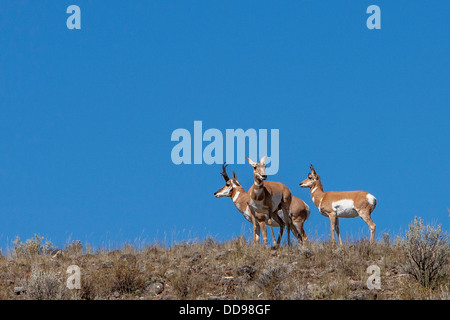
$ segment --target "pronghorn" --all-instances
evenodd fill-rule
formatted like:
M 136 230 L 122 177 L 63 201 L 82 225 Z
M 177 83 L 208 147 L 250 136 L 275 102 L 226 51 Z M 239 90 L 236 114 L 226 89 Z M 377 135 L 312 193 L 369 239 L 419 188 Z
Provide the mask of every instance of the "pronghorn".
M 334 231 L 338 234 L 340 246 L 342 242 L 339 229 L 339 223 L 338 218 L 353 218 L 359 216 L 366 222 L 370 229 L 370 243 L 373 243 L 376 225 L 371 218 L 371 214 L 376 207 L 377 201 L 374 196 L 364 191 L 348 191 L 336 192 L 334 191 L 324 192 L 320 177 L 316 172 L 312 164 L 310 168 L 311 171 L 306 179 L 300 183 L 300 187 L 305 188 L 310 188 L 312 200 L 317 207 L 322 215 L 330 219 L 332 237 L 332 241 L 335 242 Z
M 225 181 L 226 185 L 213 194 L 217 198 L 226 197 L 230 197 L 238 210 L 239 210 L 246 220 L 252 223 L 251 212 L 248 203 L 250 198 L 249 198 L 248 194 L 237 179 L 235 172 L 233 171 L 232 179 L 229 178 L 226 172 L 227 165 L 223 164 L 221 174 Z M 294 234 L 300 242 L 305 241 L 308 239 L 303 226 L 304 222 L 308 219 L 310 212 L 308 205 L 304 201 L 292 195 L 290 210 L 291 219 L 295 227 L 292 230 Z M 279 206 L 277 213 L 279 219 L 273 221 L 272 224 L 275 227 L 280 227 L 280 221 L 283 229 L 284 227 L 284 222 L 282 221 L 283 213 Z M 259 223 L 256 226 L 256 241 L 259 242 L 260 230 Z M 280 228 L 281 235 L 283 233 Z
M 268 178 L 265 172 L 266 165 L 265 164 L 266 156 L 262 156 L 260 163 L 256 163 L 249 158 L 247 159 L 254 170 L 254 182 L 248 192 L 249 196 L 249 206 L 251 213 L 253 228 L 254 243 L 256 243 L 256 227 L 258 223 L 262 231 L 263 239 L 266 246 L 268 247 L 267 237 L 266 220 L 271 229 L 272 236 L 274 247 L 279 246 L 279 241 L 275 241 L 275 237 L 272 226 L 272 220 L 277 218 L 276 209 L 280 207 L 283 213 L 283 221 L 287 227 L 288 245 L 290 245 L 290 232 L 291 228 L 290 224 L 289 209 L 291 204 L 292 196 L 288 187 L 278 182 L 264 181 Z M 282 233 L 283 228 L 280 228 L 280 237 Z

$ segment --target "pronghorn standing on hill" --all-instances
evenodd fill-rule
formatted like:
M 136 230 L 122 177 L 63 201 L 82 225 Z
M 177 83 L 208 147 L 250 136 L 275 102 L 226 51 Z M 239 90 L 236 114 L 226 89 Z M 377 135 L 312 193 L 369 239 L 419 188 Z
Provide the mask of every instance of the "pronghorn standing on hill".
M 272 226 L 273 219 L 276 219 L 277 214 L 276 209 L 280 207 L 283 213 L 283 221 L 287 227 L 288 241 L 288 245 L 290 245 L 290 234 L 291 226 L 289 214 L 289 209 L 291 205 L 292 197 L 291 193 L 288 187 L 278 182 L 264 181 L 268 178 L 265 172 L 266 165 L 265 164 L 266 156 L 263 156 L 258 164 L 248 158 L 247 159 L 254 170 L 254 182 L 248 192 L 250 198 L 248 203 L 251 213 L 254 234 L 254 241 L 256 244 L 256 227 L 258 223 L 262 231 L 263 239 L 266 246 L 268 247 L 267 237 L 266 220 L 270 227 L 275 248 L 280 243 L 275 241 L 275 237 Z
M 312 164 L 310 168 L 311 171 L 306 179 L 300 183 L 300 187 L 305 188 L 310 188 L 311 196 L 314 203 L 318 208 L 320 213 L 326 217 L 329 217 L 331 226 L 332 239 L 334 242 L 334 230 L 337 234 L 341 246 L 342 242 L 339 229 L 339 223 L 338 218 L 353 218 L 359 216 L 366 222 L 370 229 L 370 243 L 373 243 L 376 225 L 371 218 L 371 214 L 376 207 L 377 201 L 374 196 L 364 191 L 348 191 L 336 192 L 334 191 L 324 192 L 320 177 L 316 172 Z
M 246 220 L 252 223 L 251 211 L 248 205 L 250 199 L 248 194 L 238 181 L 235 172 L 233 172 L 232 179 L 229 178 L 226 172 L 227 165 L 223 164 L 221 174 L 224 179 L 226 184 L 214 194 L 216 198 L 226 197 L 230 197 L 238 210 L 239 210 Z M 292 230 L 294 234 L 300 242 L 306 241 L 308 238 L 304 230 L 304 222 L 308 219 L 310 212 L 308 205 L 298 197 L 292 196 L 290 211 L 291 220 L 295 227 Z M 279 219 L 272 221 L 272 225 L 275 227 L 280 227 L 279 241 L 281 238 L 284 228 L 284 223 L 282 219 L 283 213 L 279 206 L 277 209 L 277 215 Z M 259 242 L 260 232 L 260 228 L 259 224 L 256 224 L 256 241 Z M 277 242 L 279 244 L 278 239 Z

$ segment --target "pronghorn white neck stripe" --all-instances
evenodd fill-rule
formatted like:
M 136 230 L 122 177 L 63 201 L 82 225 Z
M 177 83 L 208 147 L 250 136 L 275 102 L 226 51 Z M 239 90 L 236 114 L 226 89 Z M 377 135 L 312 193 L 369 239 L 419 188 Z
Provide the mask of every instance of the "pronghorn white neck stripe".
M 314 191 L 317 190 L 318 187 L 314 187 L 311 191 L 311 193 L 312 193 L 316 192 Z
M 254 185 L 257 187 L 262 187 L 263 185 L 263 183 L 259 183 L 259 185 L 255 180 Z
M 240 192 L 239 191 L 237 192 L 236 193 L 232 200 L 234 202 L 236 202 L 239 196 Z
M 319 213 L 321 210 L 321 206 L 323 198 L 323 196 L 319 203 L 319 207 L 318 205 Z
M 262 188 L 257 188 L 259 189 L 254 189 L 254 191 L 252 191 L 256 194 L 255 195 L 259 196 L 263 190 Z

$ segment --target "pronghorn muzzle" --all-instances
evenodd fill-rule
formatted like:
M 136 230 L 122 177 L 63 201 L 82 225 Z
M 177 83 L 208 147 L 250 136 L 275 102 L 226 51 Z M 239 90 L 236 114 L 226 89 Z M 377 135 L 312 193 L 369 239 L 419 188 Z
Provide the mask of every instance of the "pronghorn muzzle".
M 312 181 L 308 179 L 307 179 L 303 181 L 298 185 L 302 188 L 307 188 L 311 187 L 312 183 Z
M 214 195 L 216 198 L 227 197 L 231 195 L 231 192 L 232 188 L 228 186 L 224 186 L 224 187 L 215 192 Z

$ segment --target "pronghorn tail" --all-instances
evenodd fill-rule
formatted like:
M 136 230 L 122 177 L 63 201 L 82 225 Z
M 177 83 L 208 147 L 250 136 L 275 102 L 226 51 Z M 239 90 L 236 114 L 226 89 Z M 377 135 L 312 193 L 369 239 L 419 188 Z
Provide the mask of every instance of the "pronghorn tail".
M 373 195 L 369 194 L 368 193 L 366 197 L 369 204 L 370 204 L 372 209 L 371 211 L 373 211 L 375 208 L 377 204 L 377 200 Z

